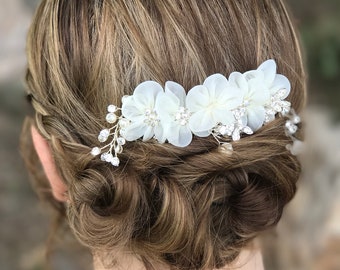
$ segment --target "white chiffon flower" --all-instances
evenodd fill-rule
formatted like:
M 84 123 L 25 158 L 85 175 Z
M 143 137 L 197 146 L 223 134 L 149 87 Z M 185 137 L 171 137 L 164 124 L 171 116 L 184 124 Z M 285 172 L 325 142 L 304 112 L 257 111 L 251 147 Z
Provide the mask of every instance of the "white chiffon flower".
M 254 71 L 250 74 L 242 74 L 238 72 L 234 72 L 230 74 L 229 80 L 230 84 L 239 89 L 243 94 L 243 107 L 245 108 L 246 112 L 244 117 L 246 118 L 245 123 L 254 131 L 258 130 L 263 124 L 265 120 L 265 109 L 264 107 L 270 98 L 269 88 L 263 86 L 264 74 L 260 71 Z
M 187 94 L 186 103 L 187 107 L 192 114 L 189 121 L 189 127 L 194 134 L 201 137 L 209 136 L 211 129 L 219 123 L 226 125 L 231 124 L 235 121 L 232 111 L 242 104 L 243 97 L 241 92 L 236 88 L 231 86 L 226 78 L 220 74 L 213 74 L 206 79 L 203 84 L 192 88 Z
M 290 91 L 290 84 L 288 79 L 284 76 L 276 73 L 276 64 L 274 60 L 268 60 L 263 63 L 255 70 L 248 71 L 243 74 L 236 72 L 231 73 L 229 80 L 231 85 L 238 88 L 242 91 L 244 96 L 243 105 L 246 110 L 246 116 L 245 114 L 247 125 L 254 131 L 256 131 L 263 126 L 267 116 L 266 106 L 270 105 L 271 97 L 275 96 L 281 89 L 280 96 L 283 99 L 287 97 Z
M 122 107 L 122 113 L 123 117 L 130 121 L 130 124 L 121 131 L 122 134 L 126 140 L 131 141 L 137 140 L 139 138 L 143 137 L 143 141 L 146 141 L 154 137 L 161 143 L 165 143 L 165 139 L 162 125 L 155 109 L 155 105 L 156 101 L 158 95 L 164 91 L 161 85 L 153 81 L 145 81 L 137 86 L 132 96 L 128 96 L 124 99 Z
M 185 101 L 186 99 L 186 94 L 184 88 L 179 84 L 171 81 L 167 81 L 165 85 L 165 92 L 159 95 L 158 95 L 155 108 L 159 115 L 160 119 L 163 124 L 164 132 L 164 137 L 172 144 L 179 147 L 184 147 L 190 144 L 192 140 L 192 133 L 189 127 L 188 122 L 189 124 L 190 113 L 186 107 Z

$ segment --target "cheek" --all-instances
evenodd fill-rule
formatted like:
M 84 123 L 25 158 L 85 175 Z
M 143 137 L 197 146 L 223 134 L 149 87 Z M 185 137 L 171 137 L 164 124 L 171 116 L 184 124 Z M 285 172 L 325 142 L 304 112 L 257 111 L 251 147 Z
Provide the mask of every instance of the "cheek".
M 56 200 L 64 202 L 68 199 L 65 195 L 67 188 L 57 171 L 53 157 L 49 146 L 45 139 L 40 135 L 36 128 L 32 126 L 31 129 L 31 133 L 34 146 L 40 161 L 43 167 L 44 171 L 52 189 L 52 193 Z

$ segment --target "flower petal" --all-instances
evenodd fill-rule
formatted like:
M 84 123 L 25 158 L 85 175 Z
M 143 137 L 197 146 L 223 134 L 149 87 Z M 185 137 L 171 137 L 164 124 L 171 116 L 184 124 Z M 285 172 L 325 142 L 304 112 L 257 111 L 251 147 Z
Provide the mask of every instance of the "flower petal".
M 155 137 L 159 143 L 163 143 L 167 140 L 166 139 L 163 127 L 160 125 L 158 125 L 154 127 L 154 133 Z
M 173 126 L 172 126 L 170 131 L 167 137 L 169 143 L 178 147 L 185 147 L 189 145 L 191 143 L 192 139 L 192 133 L 188 126 L 185 126 L 175 125 Z
M 229 77 L 229 83 L 233 86 L 243 90 L 243 91 L 247 91 L 248 89 L 248 85 L 247 81 L 243 75 L 239 72 L 232 72 Z
M 256 80 L 264 81 L 264 72 L 260 70 L 250 70 L 252 71 L 248 71 L 243 74 L 246 80 L 249 81 L 253 79 L 258 79 Z
M 209 92 L 208 88 L 202 85 L 200 85 L 192 88 L 188 93 L 186 99 L 186 105 L 190 112 L 196 112 L 205 108 L 209 106 L 210 100 Z
M 225 87 L 229 85 L 227 78 L 221 74 L 217 73 L 215 74 L 214 74 L 205 79 L 203 85 L 209 89 L 211 96 L 215 96 L 217 92 L 221 91 L 221 89 L 225 89 Z
M 273 59 L 269 59 L 261 64 L 258 68 L 257 70 L 259 70 L 263 71 L 264 77 L 264 81 L 267 86 L 270 86 L 273 82 L 276 74 L 277 68 L 276 63 Z
M 211 131 L 209 130 L 209 131 L 196 132 L 192 132 L 195 133 L 193 134 L 199 137 L 207 137 L 211 135 Z
M 143 139 L 143 141 L 147 141 L 151 139 L 154 135 L 155 134 L 154 129 L 155 128 L 151 126 L 147 126 L 147 127 L 144 132 Z
M 155 107 L 157 114 L 162 123 L 165 123 L 173 121 L 173 115 L 178 111 L 180 102 L 178 98 L 173 94 L 168 92 L 169 93 L 160 93 L 157 97 Z
M 128 141 L 133 141 L 138 139 L 143 136 L 147 128 L 147 124 L 146 126 L 143 122 L 136 122 L 129 124 L 122 132 L 123 137 Z
M 140 122 L 138 121 L 143 121 L 144 117 L 144 109 L 136 106 L 136 103 L 133 96 L 129 96 L 125 98 L 123 103 L 122 106 L 122 115 L 126 118 L 135 122 L 135 121 Z
M 248 108 L 247 113 L 248 119 L 247 126 L 249 126 L 254 132 L 261 128 L 264 122 L 265 118 L 265 110 L 263 106 L 256 106 L 258 107 L 254 107 Z
M 154 107 L 156 98 L 158 94 L 163 92 L 163 90 L 162 86 L 158 83 L 154 81 L 147 81 L 140 83 L 135 89 L 133 95 L 136 106 L 137 107 L 141 109 L 153 109 Z
M 215 123 L 213 118 L 211 114 L 206 110 L 201 110 L 199 111 L 194 113 L 191 117 L 189 121 L 189 126 L 193 133 L 194 131 L 195 135 L 197 133 L 210 131 L 210 129 L 214 127 L 217 123 Z
M 228 110 L 232 110 L 236 108 L 241 105 L 242 105 L 244 94 L 244 92 L 237 88 L 232 86 L 228 86 L 225 90 L 220 92 L 216 97 L 216 103 L 217 103 L 223 108 Z
M 253 79 L 249 81 L 249 91 L 246 96 L 248 100 L 249 100 L 251 104 L 249 104 L 254 106 L 258 105 L 265 105 L 269 100 L 270 102 L 270 93 L 267 87 L 263 87 L 263 81 L 261 81 L 257 79 Z
M 213 127 L 217 125 L 218 123 L 222 123 L 224 125 L 232 124 L 235 120 L 235 119 L 232 112 L 224 108 L 219 108 L 221 109 L 216 109 L 212 110 L 211 115 L 213 119 Z
M 276 74 L 274 81 L 271 86 L 270 88 L 270 92 L 272 95 L 276 93 L 277 92 L 282 89 L 286 89 L 287 90 L 286 95 L 282 98 L 285 99 L 289 94 L 291 89 L 291 85 L 290 82 L 287 77 L 284 76 L 280 74 L 278 74 L 277 76 Z
M 170 96 L 175 95 L 179 101 L 179 106 L 180 106 L 184 107 L 185 105 L 186 93 L 184 87 L 179 84 L 175 82 L 171 81 L 167 81 L 165 85 L 165 93 Z

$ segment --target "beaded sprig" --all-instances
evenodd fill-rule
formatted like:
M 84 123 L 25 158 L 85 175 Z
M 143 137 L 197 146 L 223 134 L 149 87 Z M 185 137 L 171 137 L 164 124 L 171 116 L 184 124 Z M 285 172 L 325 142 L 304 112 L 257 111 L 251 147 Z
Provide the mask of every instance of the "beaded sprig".
M 99 148 L 100 147 L 94 147 L 90 153 L 94 156 L 101 154 L 101 160 L 110 163 L 114 166 L 119 166 L 120 161 L 117 155 L 123 153 L 123 146 L 127 143 L 124 137 L 120 136 L 120 130 L 123 130 L 129 123 L 129 121 L 123 117 L 115 114 L 121 110 L 121 109 L 114 105 L 109 105 L 107 109 L 108 113 L 106 116 L 106 121 L 111 124 L 115 125 L 109 129 L 105 129 L 101 130 L 98 136 L 98 141 L 102 143 L 106 142 L 111 135 L 112 137 L 111 142 L 103 147 Z M 101 152 L 106 149 L 109 149 L 103 153 Z

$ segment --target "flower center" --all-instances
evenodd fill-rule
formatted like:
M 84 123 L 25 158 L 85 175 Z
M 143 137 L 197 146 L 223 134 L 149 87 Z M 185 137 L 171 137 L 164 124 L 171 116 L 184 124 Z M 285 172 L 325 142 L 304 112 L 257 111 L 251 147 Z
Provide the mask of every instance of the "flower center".
M 144 123 L 145 123 L 150 126 L 154 127 L 158 125 L 160 121 L 158 118 L 158 116 L 156 112 L 156 111 L 149 109 L 148 108 L 145 112 L 145 116 Z
M 184 126 L 188 124 L 190 116 L 190 113 L 188 109 L 184 107 L 180 107 L 176 114 L 175 115 L 175 120 L 182 126 Z
M 218 107 L 220 107 L 220 105 L 216 100 L 212 100 L 214 101 L 211 101 L 207 107 L 208 110 L 213 110 Z
M 243 103 L 243 107 L 244 106 L 246 107 L 250 105 L 250 101 L 249 98 L 246 98 Z

